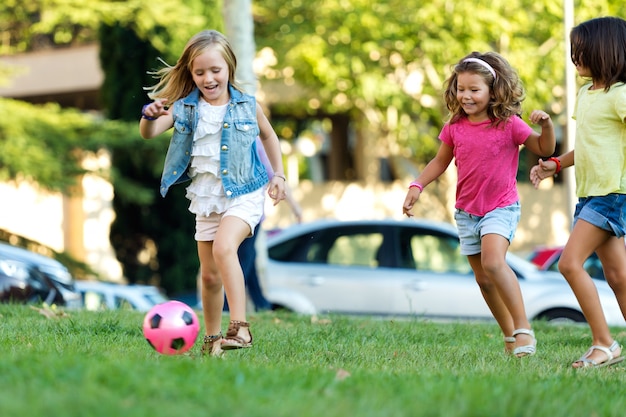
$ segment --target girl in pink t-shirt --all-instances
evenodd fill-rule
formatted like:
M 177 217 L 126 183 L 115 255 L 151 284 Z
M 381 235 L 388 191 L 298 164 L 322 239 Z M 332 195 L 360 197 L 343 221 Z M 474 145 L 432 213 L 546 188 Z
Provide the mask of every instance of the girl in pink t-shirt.
M 520 117 L 524 91 L 517 73 L 501 55 L 492 52 L 482 53 L 474 52 L 459 61 L 447 81 L 444 97 L 451 116 L 440 133 L 441 144 L 436 156 L 430 161 L 417 179 L 411 183 L 403 207 L 404 215 L 412 216 L 411 211 L 425 187 L 443 173 L 454 158 L 458 173 L 455 218 L 461 242 L 461 253 L 467 256 L 483 296 L 495 319 L 503 332 L 506 351 L 520 357 L 535 354 L 536 340 L 527 317 L 519 284 L 516 276 L 506 262 L 506 254 L 519 222 L 520 208 L 516 180 L 520 145 L 525 145 L 532 153 L 547 157 L 554 153 L 556 143 L 552 121 L 546 112 L 537 109 L 530 114 L 530 122 L 541 125 L 541 134 L 534 132 Z

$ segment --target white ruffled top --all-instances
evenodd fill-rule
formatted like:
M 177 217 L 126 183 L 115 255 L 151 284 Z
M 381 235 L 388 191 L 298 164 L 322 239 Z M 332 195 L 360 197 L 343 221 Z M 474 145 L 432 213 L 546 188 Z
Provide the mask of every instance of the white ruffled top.
M 200 100 L 198 109 L 199 119 L 196 131 L 194 135 L 189 173 L 192 181 L 186 190 L 186 196 L 190 201 L 189 209 L 193 214 L 207 216 L 212 213 L 222 213 L 228 209 L 235 199 L 230 199 L 225 196 L 223 185 L 219 175 L 220 161 L 220 145 L 222 125 L 228 104 L 220 106 L 214 106 L 203 100 Z

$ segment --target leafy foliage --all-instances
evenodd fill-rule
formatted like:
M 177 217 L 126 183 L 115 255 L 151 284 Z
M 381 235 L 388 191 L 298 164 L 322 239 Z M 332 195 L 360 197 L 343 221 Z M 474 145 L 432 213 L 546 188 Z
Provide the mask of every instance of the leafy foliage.
M 269 0 L 255 3 L 257 43 L 260 49 L 276 60 L 266 66 L 263 75 L 269 80 L 276 80 L 288 85 L 296 83 L 305 86 L 305 92 L 296 99 L 295 108 L 304 114 L 345 112 L 360 113 L 380 130 L 380 135 L 393 150 L 407 146 L 418 159 L 428 159 L 436 149 L 436 137 L 446 116 L 446 110 L 440 98 L 444 82 L 456 62 L 471 51 L 495 50 L 503 54 L 519 72 L 528 89 L 527 112 L 538 107 L 559 115 L 563 108 L 562 76 L 564 65 L 564 38 L 561 8 L 527 0 L 459 2 L 435 0 L 429 2 L 392 0 L 384 2 L 325 0 L 311 2 Z M 286 111 L 277 105 L 278 113 Z
M 98 31 L 101 24 L 110 25 L 119 24 L 124 27 L 133 28 L 140 38 L 150 41 L 160 51 L 181 50 L 190 33 L 200 30 L 210 21 L 209 11 L 215 11 L 215 0 L 204 2 L 200 0 L 163 0 L 156 2 L 145 0 L 120 1 L 114 0 L 93 0 L 86 3 L 81 0 L 33 0 L 26 2 L 18 0 L 4 0 L 0 6 L 0 31 L 4 34 L 3 53 L 12 53 L 98 41 Z M 155 27 L 168 27 L 167 32 L 154 32 Z
M 49 104 L 39 108 L 23 102 L 7 99 L 0 99 L 0 112 L 7 116 L 0 118 L 0 181 L 24 180 L 36 183 L 47 189 L 68 191 L 76 182 L 76 178 L 85 172 L 80 162 L 85 152 L 94 151 L 97 146 L 91 141 L 85 138 L 97 123 L 90 117 L 73 110 L 62 110 L 57 104 Z

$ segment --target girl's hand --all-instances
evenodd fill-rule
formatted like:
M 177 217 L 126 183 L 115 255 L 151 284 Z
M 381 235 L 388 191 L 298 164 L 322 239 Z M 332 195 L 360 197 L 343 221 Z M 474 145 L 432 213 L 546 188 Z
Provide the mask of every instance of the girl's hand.
M 530 171 L 530 180 L 534 187 L 534 188 L 538 188 L 540 182 L 544 179 L 554 175 L 557 168 L 557 164 L 553 161 L 545 161 L 539 158 L 538 164 L 532 167 Z
M 420 189 L 416 187 L 411 187 L 407 193 L 403 206 L 403 214 L 409 217 L 413 217 L 413 213 L 411 211 L 421 194 Z
M 168 108 L 170 108 L 166 105 L 167 99 L 160 100 L 158 99 L 153 102 L 145 106 L 142 111 L 142 116 L 145 116 L 154 120 L 161 116 L 170 114 Z
M 549 123 L 551 123 L 551 119 L 549 115 L 545 112 L 541 110 L 534 110 L 530 115 L 529 119 L 532 123 L 537 124 L 538 124 L 543 127 Z
M 274 206 L 278 204 L 282 200 L 286 199 L 285 179 L 280 176 L 274 175 L 270 181 L 268 188 L 268 196 L 274 200 Z

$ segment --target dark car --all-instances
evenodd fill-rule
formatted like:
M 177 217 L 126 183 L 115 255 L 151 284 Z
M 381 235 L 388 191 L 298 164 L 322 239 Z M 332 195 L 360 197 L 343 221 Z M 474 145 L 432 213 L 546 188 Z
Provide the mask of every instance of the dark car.
M 82 299 L 75 287 L 75 280 L 64 265 L 53 259 L 22 248 L 0 242 L 0 302 L 29 303 L 44 303 L 72 308 L 82 307 Z

